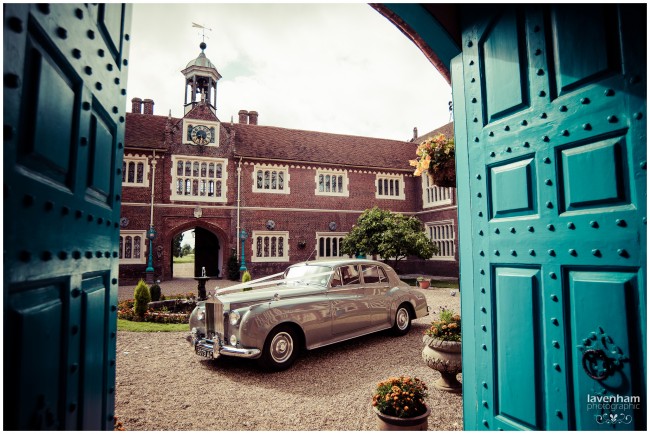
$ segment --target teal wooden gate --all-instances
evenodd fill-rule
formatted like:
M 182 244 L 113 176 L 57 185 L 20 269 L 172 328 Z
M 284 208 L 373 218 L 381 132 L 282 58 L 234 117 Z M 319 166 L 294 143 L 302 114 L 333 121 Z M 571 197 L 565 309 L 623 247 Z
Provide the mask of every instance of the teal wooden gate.
M 127 70 L 131 6 L 116 4 L 83 5 L 63 4 L 4 4 L 4 293 L 4 365 L 4 429 L 49 429 L 86 430 L 112 429 L 114 409 L 119 221 Z
M 646 420 L 646 152 L 646 121 L 645 7 L 583 4 L 572 6 L 468 6 L 462 8 L 462 54 L 451 63 L 457 150 L 463 338 L 464 429 L 525 429 L 546 430 L 645 429 Z

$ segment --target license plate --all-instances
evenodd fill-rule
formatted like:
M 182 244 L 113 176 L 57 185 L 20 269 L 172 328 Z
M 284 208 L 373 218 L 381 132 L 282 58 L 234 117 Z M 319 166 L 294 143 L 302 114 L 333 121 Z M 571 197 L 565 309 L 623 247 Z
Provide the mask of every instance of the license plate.
M 209 358 L 213 358 L 213 351 L 197 347 L 196 350 L 196 354 L 203 357 Z

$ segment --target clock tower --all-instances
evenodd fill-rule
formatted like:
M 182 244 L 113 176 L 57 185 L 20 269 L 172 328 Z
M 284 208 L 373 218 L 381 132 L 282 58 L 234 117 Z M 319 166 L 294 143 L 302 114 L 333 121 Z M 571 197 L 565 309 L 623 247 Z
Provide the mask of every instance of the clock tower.
M 217 83 L 221 77 L 216 68 L 206 56 L 204 51 L 207 46 L 203 41 L 200 45 L 201 52 L 197 58 L 189 62 L 182 72 L 185 78 L 185 94 L 184 113 L 186 114 L 198 105 L 204 103 L 209 107 L 213 114 L 216 114 Z

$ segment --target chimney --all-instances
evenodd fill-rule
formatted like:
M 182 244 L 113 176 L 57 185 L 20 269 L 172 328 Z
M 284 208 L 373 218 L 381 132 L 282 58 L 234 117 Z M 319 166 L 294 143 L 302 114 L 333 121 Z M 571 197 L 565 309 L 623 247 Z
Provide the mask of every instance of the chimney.
M 258 112 L 256 111 L 251 111 L 248 113 L 249 117 L 249 124 L 252 125 L 257 125 L 258 123 Z
M 142 99 L 136 97 L 132 99 L 132 113 L 142 114 Z
M 417 127 L 414 127 L 413 130 L 413 139 L 412 139 L 413 141 L 417 139 L 418 137 L 418 131 Z
M 146 114 L 153 115 L 153 111 L 154 101 L 150 99 L 146 99 L 144 100 L 143 101 L 144 109 L 143 114 Z
M 238 113 L 239 117 L 239 123 L 242 124 L 248 124 L 248 118 L 249 114 L 248 111 L 244 110 L 240 110 Z

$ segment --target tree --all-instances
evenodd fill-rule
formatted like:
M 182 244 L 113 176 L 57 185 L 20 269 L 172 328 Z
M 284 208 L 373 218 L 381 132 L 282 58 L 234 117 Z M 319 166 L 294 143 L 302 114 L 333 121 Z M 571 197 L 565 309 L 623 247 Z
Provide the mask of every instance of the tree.
M 180 257 L 181 255 L 181 244 L 183 239 L 184 233 L 179 233 L 179 234 L 173 237 L 172 244 L 172 253 L 174 257 Z
M 436 252 L 436 248 L 426 236 L 422 223 L 414 217 L 407 217 L 403 215 L 375 207 L 366 211 L 358 218 L 357 223 L 343 240 L 341 250 L 345 254 L 354 255 L 361 254 L 378 255 L 386 259 L 393 259 L 395 267 L 398 261 L 410 256 L 416 256 L 423 259 L 428 259 Z
M 192 253 L 192 247 L 187 243 L 183 245 L 181 249 L 182 256 L 185 256 Z

